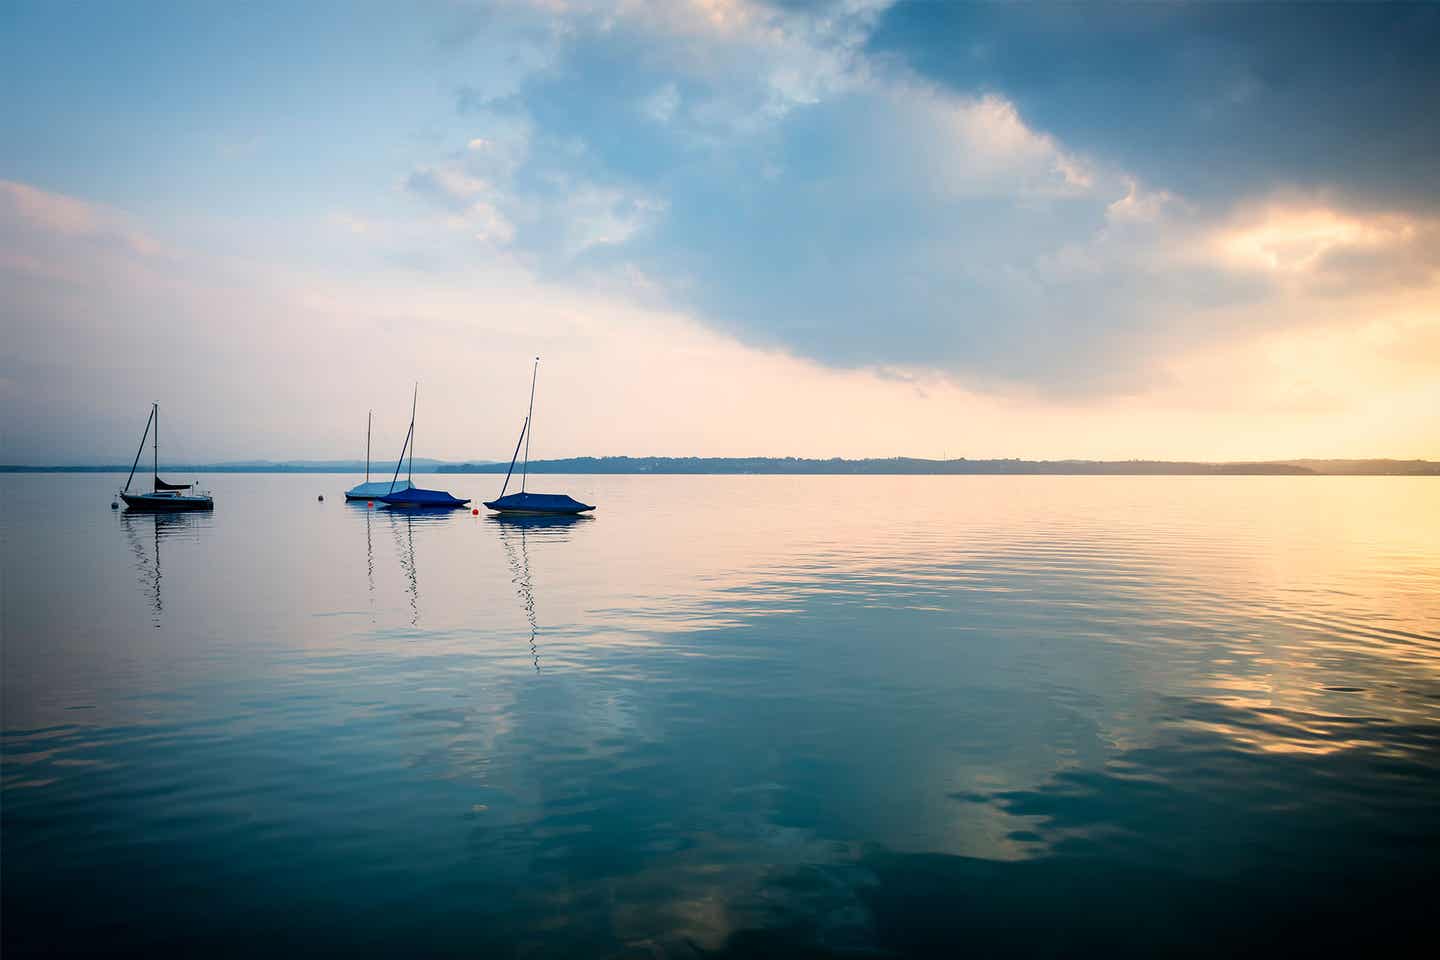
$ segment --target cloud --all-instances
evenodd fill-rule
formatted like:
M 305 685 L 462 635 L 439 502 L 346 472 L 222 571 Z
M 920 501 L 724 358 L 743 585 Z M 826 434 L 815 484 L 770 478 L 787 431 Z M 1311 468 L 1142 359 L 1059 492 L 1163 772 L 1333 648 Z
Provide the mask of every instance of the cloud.
M 1349 213 L 1321 205 L 1275 205 L 1240 212 L 1235 223 L 1218 229 L 1210 240 L 1217 257 L 1239 268 L 1292 275 L 1315 274 L 1353 254 L 1391 254 L 1410 246 L 1423 235 L 1433 240 L 1434 226 L 1424 227 L 1414 218 L 1401 215 Z
M 1310 219 L 1267 194 L 1255 202 L 1188 195 L 1166 179 L 1168 168 L 1119 163 L 1114 149 L 1036 120 L 1052 114 L 984 77 L 1004 77 L 1005 56 L 982 30 L 960 59 L 975 61 L 969 86 L 926 70 L 925 43 L 887 44 L 896 23 L 912 15 L 879 2 L 775 7 L 748 3 L 578 4 L 550 10 L 565 49 L 548 70 L 523 84 L 519 96 L 539 143 L 568 144 L 518 168 L 505 187 L 519 247 L 547 275 L 577 280 L 577 254 L 590 251 L 585 266 L 639 271 L 668 302 L 761 349 L 782 349 L 839 368 L 924 370 L 989 390 L 1075 397 L 1133 393 L 1163 384 L 1175 354 L 1278 329 L 1301 300 L 1356 283 L 1429 280 L 1424 227 L 1385 211 L 1346 212 L 1336 199 Z M 1171 40 L 1166 16 L 1138 10 L 1127 50 L 1147 65 L 1144 42 Z M 1070 19 L 1046 13 L 1014 35 L 1053 55 L 1040 41 Z M 1238 66 L 1222 90 L 1226 104 L 1264 95 Z M 1212 79 L 1223 57 L 1209 48 L 1193 69 Z M 1236 38 L 1218 25 L 1208 35 L 1218 49 Z
M 12 256 L 21 256 L 24 241 L 37 241 L 44 237 L 59 237 L 82 240 L 92 245 L 123 249 L 142 255 L 158 254 L 160 248 L 149 236 L 130 225 L 124 216 L 113 210 L 17 182 L 0 180 L 0 215 L 8 227 L 7 234 L 0 236 Z
M 867 69 L 861 51 L 876 21 L 893 0 L 843 0 L 794 8 L 744 0 L 662 0 L 656 2 L 594 2 L 536 5 L 550 14 L 550 30 L 564 38 L 563 65 L 535 77 L 532 87 L 574 81 L 577 69 L 601 92 L 608 86 L 626 87 L 640 76 L 655 76 L 659 82 L 628 97 L 684 123 L 675 133 L 698 143 L 713 143 L 730 137 L 762 134 L 784 120 L 791 112 L 851 90 Z M 672 109 L 672 89 L 684 98 L 684 115 Z M 675 77 L 686 82 L 672 88 Z
M 874 88 L 887 102 L 878 102 L 874 134 L 883 143 L 913 151 L 929 168 L 925 173 L 942 192 L 959 195 L 981 192 L 1014 196 L 1078 196 L 1088 193 L 1096 184 L 1096 174 L 1083 159 L 1067 151 L 1051 137 L 1028 126 L 1013 103 L 993 93 L 970 97 L 957 96 L 923 83 L 898 79 Z
M 639 108 L 642 114 L 657 123 L 669 123 L 675 115 L 681 103 L 681 97 L 675 84 L 671 82 L 663 85 L 640 101 Z
M 902 3 L 886 11 L 866 45 L 870 56 L 896 61 L 960 93 L 991 89 L 1010 99 L 1030 122 L 1083 152 L 1202 203 L 1223 203 L 1236 196 L 1266 195 L 1281 187 L 1334 191 L 1346 205 L 1386 209 L 1440 206 L 1433 184 L 1440 126 L 1428 120 L 1440 95 L 1440 72 L 1433 69 L 1434 50 L 1440 43 L 1440 8 L 1428 4 L 1252 5 L 1099 2 L 1082 6 L 942 3 Z
M 1180 201 L 1173 194 L 1166 190 L 1145 189 L 1135 178 L 1124 178 L 1126 195 L 1108 205 L 1105 216 L 1113 222 L 1152 223 L 1164 216 Z
M 563 220 L 566 233 L 564 251 L 567 256 L 573 257 L 592 247 L 622 245 L 642 230 L 654 224 L 664 212 L 664 203 L 643 194 L 630 193 L 618 188 L 584 184 L 565 193 L 562 203 L 564 208 Z
M 743 4 L 565 5 L 552 12 L 567 48 L 549 69 L 525 83 L 510 110 L 523 110 L 532 134 L 524 161 L 494 179 L 496 208 L 516 226 L 515 245 L 542 270 L 559 277 L 582 252 L 612 251 L 606 263 L 635 266 L 670 294 L 672 303 L 762 347 L 779 347 L 843 367 L 917 364 L 983 380 L 1106 381 L 1114 372 L 1093 364 L 1078 378 L 1053 365 L 1033 366 L 1038 352 L 1024 341 L 1038 329 L 1050 331 L 1054 358 L 1072 356 L 1085 327 L 1043 317 L 1048 297 L 1036 265 L 1093 228 L 1103 176 L 1090 162 L 1027 123 L 1013 103 L 995 93 L 960 96 L 865 58 L 863 44 L 886 4 L 849 3 L 790 9 Z M 444 190 L 417 179 L 440 202 L 464 208 L 478 189 Z M 451 162 L 457 175 L 470 169 L 462 156 Z
M 422 168 L 411 173 L 405 183 L 406 189 L 413 194 L 431 202 L 450 212 L 452 224 L 469 230 L 475 239 L 486 243 L 509 244 L 515 237 L 515 227 L 496 205 L 497 191 L 490 183 L 453 168 Z

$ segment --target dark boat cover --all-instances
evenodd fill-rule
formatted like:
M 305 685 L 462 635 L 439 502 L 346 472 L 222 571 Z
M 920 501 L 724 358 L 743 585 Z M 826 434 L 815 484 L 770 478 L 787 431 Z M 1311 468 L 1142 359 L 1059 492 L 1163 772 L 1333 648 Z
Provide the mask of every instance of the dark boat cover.
M 469 499 L 457 499 L 447 492 L 412 487 L 375 498 L 384 503 L 394 506 L 442 507 L 462 507 L 469 503 Z
M 575 500 L 567 495 L 559 494 L 542 494 L 522 492 L 501 497 L 494 501 L 485 502 L 485 506 L 491 510 L 536 513 L 573 514 L 595 509 L 594 505 L 587 505 Z
M 374 481 L 358 484 L 345 492 L 345 498 L 355 500 L 371 500 L 382 499 L 386 496 L 393 493 L 400 493 L 410 488 L 409 480 L 396 482 L 384 481 Z
M 187 490 L 194 486 L 194 483 L 175 484 L 163 480 L 156 476 L 153 482 L 155 490 L 160 491 L 171 490 L 169 491 Z

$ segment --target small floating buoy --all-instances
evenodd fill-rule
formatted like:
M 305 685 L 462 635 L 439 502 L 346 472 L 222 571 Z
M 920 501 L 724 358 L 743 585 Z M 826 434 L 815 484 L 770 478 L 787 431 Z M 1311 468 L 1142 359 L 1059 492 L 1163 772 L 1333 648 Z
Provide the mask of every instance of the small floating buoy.
M 472 515 L 474 515 L 478 516 L 478 508 L 472 508 Z
M 323 494 L 317 497 L 317 501 L 323 502 L 324 498 Z
M 367 508 L 373 507 L 373 501 L 366 500 L 366 504 Z
M 118 501 L 112 501 L 111 506 L 110 504 L 111 509 L 118 509 Z

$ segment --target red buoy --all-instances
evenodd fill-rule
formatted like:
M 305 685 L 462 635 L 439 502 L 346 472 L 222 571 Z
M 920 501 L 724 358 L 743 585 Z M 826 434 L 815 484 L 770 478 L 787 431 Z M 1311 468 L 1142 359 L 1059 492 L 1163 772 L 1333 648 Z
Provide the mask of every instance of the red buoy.
M 366 502 L 367 508 L 372 507 L 373 507 L 373 502 L 367 500 Z
M 472 508 L 472 515 L 477 515 L 478 517 L 478 508 Z

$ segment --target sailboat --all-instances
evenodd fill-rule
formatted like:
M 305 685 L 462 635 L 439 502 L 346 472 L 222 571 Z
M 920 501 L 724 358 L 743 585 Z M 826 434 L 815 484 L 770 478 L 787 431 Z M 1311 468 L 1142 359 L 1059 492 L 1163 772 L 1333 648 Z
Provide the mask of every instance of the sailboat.
M 371 430 L 373 422 L 373 410 L 367 415 L 366 470 L 366 480 L 345 492 L 345 499 L 349 501 L 360 500 L 373 501 L 395 491 L 390 482 L 379 481 L 371 482 L 370 477 L 371 449 Z M 405 486 L 409 486 L 408 478 Z
M 212 498 L 207 491 L 184 492 L 196 487 L 194 483 L 179 484 L 167 482 L 158 476 L 158 403 L 154 403 L 125 487 L 119 495 L 131 510 L 161 511 L 212 510 L 214 506 Z M 129 488 L 134 476 L 146 440 L 154 426 L 152 470 L 152 492 L 130 494 Z
M 457 508 L 466 506 L 470 500 L 456 498 L 444 491 L 422 489 L 414 486 L 411 481 L 413 466 L 413 438 L 418 390 L 418 384 L 412 401 L 412 418 L 405 442 L 391 482 L 386 486 L 388 492 L 375 498 L 389 506 L 435 508 Z M 410 455 L 406 484 L 402 487 L 398 482 L 398 473 L 405 460 L 407 449 Z
M 528 475 L 528 458 L 529 436 L 533 418 L 533 405 L 539 358 L 536 356 L 532 377 L 529 410 L 523 424 L 521 433 L 499 497 L 483 504 L 489 509 L 501 513 L 542 515 L 577 514 L 596 509 L 594 505 L 586 505 L 564 494 L 539 494 L 527 492 L 525 488 Z M 522 470 L 522 491 L 506 496 L 506 492 L 523 441 L 525 449 L 525 458 Z

